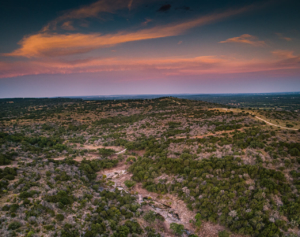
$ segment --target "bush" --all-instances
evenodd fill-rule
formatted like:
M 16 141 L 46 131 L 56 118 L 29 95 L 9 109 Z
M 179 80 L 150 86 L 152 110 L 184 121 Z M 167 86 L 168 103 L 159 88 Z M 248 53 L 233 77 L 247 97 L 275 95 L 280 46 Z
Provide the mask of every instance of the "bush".
M 57 194 L 57 195 L 50 196 L 46 196 L 45 200 L 50 202 L 57 203 L 58 201 L 59 205 L 59 208 L 63 208 L 65 205 L 69 205 L 73 203 L 73 196 L 70 196 L 66 193 L 68 192 L 63 191 L 59 191 Z
M 136 162 L 136 158 L 132 156 L 130 158 L 129 156 L 126 160 L 127 163 L 131 163 Z
M 31 203 L 29 199 L 25 198 L 23 202 L 23 205 L 30 204 Z
M 54 226 L 52 225 L 45 225 L 44 228 L 49 231 L 52 230 L 54 230 Z
M 33 237 L 34 236 L 34 232 L 33 231 L 29 231 L 27 235 L 25 236 L 28 237 Z
M 115 151 L 111 149 L 110 149 L 100 148 L 102 149 L 98 149 L 99 153 L 102 157 L 108 157 L 116 153 L 115 152 Z
M 184 226 L 180 224 L 175 223 L 171 223 L 170 225 L 170 229 L 174 232 L 175 235 L 181 236 L 183 234 L 184 230 Z
M 131 180 L 127 180 L 123 183 L 129 188 L 133 187 L 136 183 L 136 182 Z
M 16 212 L 16 211 L 19 207 L 19 205 L 17 204 L 12 204 L 10 208 L 10 212 Z
M 230 237 L 230 234 L 225 230 L 218 232 L 218 237 Z
M 40 192 L 36 191 L 33 190 L 29 192 L 25 191 L 20 193 L 19 197 L 22 199 L 33 197 L 34 195 L 39 193 Z
M 79 233 L 79 232 L 75 227 L 70 224 L 65 224 L 61 232 L 61 237 L 73 237 L 80 236 Z
M 139 224 L 135 221 L 126 221 L 125 223 L 125 227 L 126 225 L 129 229 L 130 233 L 142 234 L 143 231 Z
M 146 222 L 153 223 L 155 221 L 156 217 L 156 215 L 154 211 L 149 211 L 145 213 L 143 217 Z
M 195 217 L 195 223 L 196 227 L 200 228 L 202 224 L 201 219 L 201 214 L 199 213 L 197 213 Z
M 11 222 L 8 227 L 8 230 L 15 230 L 21 227 L 22 226 L 20 222 L 14 221 L 15 222 Z
M 5 176 L 4 177 L 4 178 L 10 180 L 14 180 L 14 176 L 15 175 L 9 174 Z
M 56 216 L 56 220 L 61 221 L 65 220 L 64 219 L 64 215 L 60 214 L 57 214 Z
M 7 205 L 6 205 L 2 207 L 2 211 L 9 211 L 10 209 L 11 208 Z

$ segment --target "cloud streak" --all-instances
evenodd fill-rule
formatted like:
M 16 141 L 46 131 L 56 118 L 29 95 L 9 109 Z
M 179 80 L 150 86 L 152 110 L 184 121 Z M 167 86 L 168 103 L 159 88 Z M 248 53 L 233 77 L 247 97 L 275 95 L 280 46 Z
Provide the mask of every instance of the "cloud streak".
M 224 41 L 220 41 L 219 43 L 237 43 L 248 44 L 257 47 L 265 46 L 266 45 L 264 41 L 260 41 L 256 39 L 258 38 L 249 34 L 243 34 L 242 36 L 230 38 Z
M 281 39 L 283 39 L 287 41 L 291 41 L 292 39 L 288 37 L 287 37 L 280 33 L 276 33 L 277 36 Z
M 276 53 L 272 54 L 276 56 L 280 55 L 280 59 L 262 60 L 242 60 L 231 57 L 202 56 L 191 58 L 156 58 L 148 59 L 134 58 L 136 59 L 120 58 L 90 59 L 71 61 L 56 60 L 49 58 L 41 60 L 31 60 L 20 62 L 0 62 L 0 78 L 7 78 L 28 75 L 51 74 L 93 73 L 98 72 L 134 71 L 140 73 L 141 79 L 150 73 L 155 72 L 163 76 L 181 75 L 180 76 L 211 74 L 231 74 L 257 72 L 272 72 L 280 70 L 296 70 L 299 74 L 300 66 L 300 57 L 292 54 Z
M 110 47 L 114 45 L 129 42 L 174 36 L 182 34 L 188 30 L 197 27 L 215 22 L 236 15 L 240 14 L 253 8 L 252 6 L 208 15 L 180 23 L 174 23 L 166 25 L 151 27 L 153 28 L 143 29 L 133 32 L 127 31 L 123 31 L 112 34 L 103 35 L 96 33 L 84 34 L 80 33 L 70 34 L 58 34 L 43 32 L 37 33 L 37 34 L 24 37 L 19 43 L 22 47 L 10 53 L 4 54 L 4 56 L 18 56 L 30 58 L 33 57 L 49 57 L 69 55 L 89 52 L 95 49 L 100 48 Z M 78 15 L 79 16 L 85 15 L 85 10 L 82 11 L 84 12 L 74 13 L 74 16 Z
M 272 54 L 277 57 L 283 59 L 290 59 L 297 58 L 297 56 L 295 56 L 293 51 L 285 50 L 275 50 L 277 51 L 273 51 Z
M 70 22 L 70 20 L 78 19 L 95 18 L 101 18 L 100 14 L 105 12 L 108 13 L 112 13 L 120 9 L 126 8 L 128 7 L 130 9 L 132 5 L 133 0 L 99 0 L 89 5 L 83 6 L 77 9 L 72 9 L 74 10 L 67 11 L 63 14 L 50 22 L 41 30 L 41 32 L 45 32 L 56 31 L 59 25 L 63 29 L 68 30 L 70 30 L 63 27 L 66 22 Z

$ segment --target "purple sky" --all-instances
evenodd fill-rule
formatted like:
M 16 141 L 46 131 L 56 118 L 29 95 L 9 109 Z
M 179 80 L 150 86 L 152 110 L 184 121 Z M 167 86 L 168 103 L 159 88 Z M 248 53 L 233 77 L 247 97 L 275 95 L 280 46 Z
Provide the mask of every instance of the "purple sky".
M 146 0 L 142 1 L 130 0 L 66 1 L 62 4 L 59 0 L 47 1 L 32 0 L 29 5 L 20 0 L 18 4 L 7 1 L 0 10 L 0 28 L 3 36 L 0 40 L 0 97 L 39 97 L 91 95 L 130 94 L 213 93 L 238 93 L 300 91 L 300 17 L 298 13 L 300 6 L 299 1 L 211 1 L 203 2 L 192 0 L 182 1 L 176 0 L 170 1 Z

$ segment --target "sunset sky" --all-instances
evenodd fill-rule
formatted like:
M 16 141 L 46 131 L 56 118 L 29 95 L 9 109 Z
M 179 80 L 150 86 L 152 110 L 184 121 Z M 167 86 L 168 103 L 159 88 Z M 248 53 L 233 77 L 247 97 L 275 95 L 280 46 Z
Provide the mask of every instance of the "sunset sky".
M 300 91 L 300 1 L 290 0 L 267 1 L 183 0 L 162 1 L 154 0 L 102 0 L 96 1 L 84 0 L 13 0 L 2 2 L 0 10 L 0 97 L 37 97 L 136 94 L 208 93 L 247 93 Z

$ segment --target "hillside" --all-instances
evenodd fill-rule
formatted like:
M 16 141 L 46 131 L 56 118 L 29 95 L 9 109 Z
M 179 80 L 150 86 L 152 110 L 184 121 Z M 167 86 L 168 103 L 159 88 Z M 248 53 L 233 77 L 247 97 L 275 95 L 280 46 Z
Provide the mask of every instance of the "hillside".
M 250 109 L 227 109 L 228 106 L 201 101 L 166 97 L 156 99 L 134 100 L 109 100 L 86 101 L 79 99 L 0 99 L 0 236 L 60 236 L 64 237 L 87 236 L 147 236 L 151 237 L 164 236 L 299 236 L 300 212 L 300 151 L 299 112 L 265 111 Z M 271 121 L 269 125 L 256 116 Z

